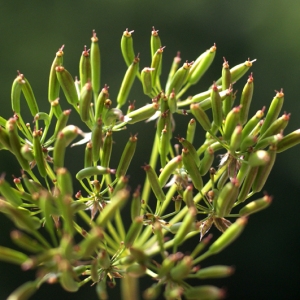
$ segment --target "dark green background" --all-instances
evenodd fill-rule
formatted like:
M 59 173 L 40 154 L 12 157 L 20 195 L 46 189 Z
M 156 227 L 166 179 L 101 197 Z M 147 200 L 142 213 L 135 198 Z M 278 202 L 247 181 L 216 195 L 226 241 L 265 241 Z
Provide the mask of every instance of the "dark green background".
M 1 1 L 0 18 L 0 114 L 7 119 L 12 115 L 10 104 L 10 88 L 18 70 L 25 74 L 32 86 L 41 109 L 47 111 L 47 90 L 49 70 L 56 51 L 61 45 L 65 43 L 65 53 L 64 64 L 73 75 L 78 75 L 78 62 L 84 44 L 90 45 L 91 29 L 96 30 L 100 40 L 102 60 L 102 84 L 107 83 L 110 87 L 110 94 L 113 101 L 116 97 L 119 86 L 126 68 L 121 56 L 119 47 L 121 34 L 125 28 L 134 29 L 135 52 L 141 52 L 141 67 L 149 66 L 149 41 L 151 26 L 155 26 L 159 31 L 163 43 L 166 47 L 164 55 L 164 79 L 177 49 L 181 51 L 183 60 L 193 60 L 215 42 L 218 48 L 213 66 L 204 78 L 193 91 L 199 92 L 205 89 L 220 75 L 223 56 L 228 60 L 231 66 L 243 62 L 249 57 L 257 60 L 252 69 L 255 80 L 255 87 L 252 114 L 265 105 L 269 105 L 277 89 L 284 88 L 285 96 L 284 110 L 293 114 L 286 132 L 297 129 L 300 124 L 299 82 L 300 74 L 299 38 L 300 28 L 299 16 L 300 2 L 296 0 L 292 1 L 269 0 L 235 1 L 207 0 L 163 1 L 154 0 L 148 1 L 110 1 L 88 0 L 34 1 Z M 251 217 L 244 233 L 235 243 L 218 256 L 211 258 L 210 262 L 216 264 L 227 264 L 236 266 L 236 274 L 229 279 L 217 281 L 216 285 L 227 288 L 228 299 L 295 299 L 299 292 L 299 205 L 300 180 L 299 175 L 299 146 L 280 155 L 265 188 L 275 199 L 269 209 Z M 22 273 L 18 267 L 0 263 L 0 299 L 5 299 L 20 283 L 34 278 L 34 273 Z M 32 299 L 96 299 L 94 288 L 87 286 L 77 294 L 68 294 L 62 291 L 58 285 L 50 287 L 44 285 Z M 12 174 L 18 175 L 18 165 L 12 156 L 1 150 L 0 155 L 0 173 L 6 171 L 8 179 Z M 83 147 L 70 150 L 68 162 L 74 172 L 82 167 Z M 8 245 L 9 233 L 11 225 L 2 214 L 0 220 L 0 245 Z M 137 165 L 132 176 L 134 185 L 140 183 L 140 165 L 149 160 L 147 155 L 136 158 Z M 134 127 L 131 132 L 139 131 L 140 145 L 140 153 L 150 150 L 143 146 L 147 140 L 149 130 L 143 133 L 141 128 Z M 142 105 L 148 101 L 138 86 L 129 97 Z M 234 87 L 241 91 L 247 77 Z M 175 133 L 185 132 L 178 126 Z M 151 130 L 154 126 L 149 124 L 147 128 Z M 113 299 L 119 299 L 116 293 Z

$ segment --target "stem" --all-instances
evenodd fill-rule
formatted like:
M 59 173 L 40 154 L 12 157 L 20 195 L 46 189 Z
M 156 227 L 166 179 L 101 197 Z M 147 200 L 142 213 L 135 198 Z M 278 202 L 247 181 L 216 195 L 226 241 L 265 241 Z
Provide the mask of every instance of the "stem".
M 127 299 L 134 300 L 139 300 L 139 296 L 138 279 L 136 278 L 131 277 L 127 275 L 126 275 L 122 278 L 121 279 L 121 291 L 122 299 L 125 300 L 129 300 Z

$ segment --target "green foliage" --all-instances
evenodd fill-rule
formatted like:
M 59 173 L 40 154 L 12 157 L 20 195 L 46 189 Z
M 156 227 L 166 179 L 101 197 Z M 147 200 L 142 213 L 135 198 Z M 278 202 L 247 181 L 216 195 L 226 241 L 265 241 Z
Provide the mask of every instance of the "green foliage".
M 0 211 L 10 218 L 18 229 L 12 232 L 11 238 L 25 253 L 0 246 L 0 260 L 19 264 L 23 270 L 38 269 L 36 280 L 26 283 L 13 292 L 9 299 L 27 299 L 44 283 L 59 282 L 66 291 L 75 292 L 86 283 L 95 284 L 99 299 L 108 299 L 106 287 L 118 284 L 119 277 L 123 282 L 122 293 L 125 300 L 129 293 L 134 300 L 136 278 L 146 275 L 156 280 L 143 294 L 144 299 L 156 299 L 162 291 L 166 299 L 221 299 L 225 293 L 223 289 L 203 284 L 201 279 L 226 277 L 234 273 L 231 267 L 216 265 L 199 270 L 198 264 L 210 256 L 218 253 L 231 244 L 242 232 L 247 222 L 247 216 L 269 206 L 273 197 L 266 195 L 249 202 L 250 197 L 261 191 L 275 162 L 277 154 L 300 143 L 299 130 L 284 137 L 283 132 L 291 116 L 285 113 L 280 117 L 284 96 L 283 91 L 277 92 L 264 119 L 265 107 L 252 117 L 248 116 L 254 88 L 254 79 L 251 73 L 240 96 L 233 89 L 233 84 L 247 73 L 254 61 L 248 60 L 230 69 L 226 59 L 221 70 L 222 75 L 208 90 L 183 99 L 189 87 L 198 83 L 213 61 L 217 49 L 215 44 L 193 61 L 181 64 L 179 54 L 174 59 L 164 90 L 160 79 L 164 48 L 160 41 L 157 30 L 153 28 L 150 41 L 151 55 L 151 68 L 139 69 L 143 59 L 134 54 L 132 32 L 125 29 L 121 41 L 121 49 L 127 68 L 116 101 L 110 99 L 107 84 L 100 91 L 100 54 L 97 35 L 93 31 L 91 51 L 84 49 L 79 66 L 80 81 L 72 76 L 63 65 L 63 46 L 59 49 L 51 67 L 49 79 L 49 112 L 40 112 L 32 88 L 24 75 L 19 73 L 12 86 L 11 103 L 14 114 L 8 121 L 0 116 L 0 149 L 10 151 L 17 159 L 23 171 L 14 181 L 15 187 L 11 187 L 2 173 L 0 180 Z M 138 138 L 135 134 L 129 138 L 121 157 L 111 157 L 116 130 L 127 136 L 131 125 L 145 120 L 156 121 L 156 133 L 149 145 L 152 149 L 150 160 L 145 156 L 145 183 L 131 194 L 128 186 L 130 165 L 135 156 L 144 154 L 137 150 Z M 80 135 L 84 139 L 72 145 L 87 145 L 82 160 L 84 167 L 72 176 L 65 164 L 65 150 Z M 140 80 L 145 94 L 150 98 L 149 103 L 136 109 L 133 102 L 124 110 L 135 80 Z M 70 110 L 62 111 L 60 103 L 65 98 L 89 132 L 85 132 L 77 126 L 68 123 Z M 174 143 L 176 116 L 185 115 L 188 120 L 185 137 L 177 137 L 181 147 Z M 183 242 L 196 235 L 200 235 L 200 243 L 186 255 L 178 251 Z M 29 120 L 23 120 L 21 110 L 22 93 L 34 119 L 32 129 Z M 126 204 L 131 208 L 131 224 L 126 231 L 123 220 L 129 217 L 121 211 Z M 208 233 L 212 224 L 222 233 L 205 251 L 212 238 Z M 204 143 L 199 147 L 197 138 L 198 125 L 206 132 Z M 74 192 L 74 177 L 82 186 L 83 191 Z M 192 286 L 188 281 L 193 278 L 199 279 L 199 286 Z M 216 151 L 223 155 L 220 163 L 217 158 Z

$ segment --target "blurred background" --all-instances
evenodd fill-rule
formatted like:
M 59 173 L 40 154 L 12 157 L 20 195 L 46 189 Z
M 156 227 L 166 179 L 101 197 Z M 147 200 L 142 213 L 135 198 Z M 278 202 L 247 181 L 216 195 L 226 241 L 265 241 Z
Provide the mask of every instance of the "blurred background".
M 284 110 L 292 115 L 286 133 L 300 127 L 300 103 L 299 98 L 300 58 L 299 21 L 300 1 L 260 0 L 245 1 L 233 0 L 229 1 L 205 0 L 141 1 L 134 0 L 120 1 L 80 0 L 48 1 L 16 1 L 1 1 L 0 20 L 0 114 L 5 118 L 11 117 L 10 96 L 11 85 L 19 69 L 30 82 L 42 111 L 48 111 L 47 91 L 49 70 L 56 52 L 65 43 L 64 65 L 73 76 L 78 75 L 78 63 L 84 45 L 90 46 L 91 30 L 95 29 L 100 41 L 102 65 L 102 84 L 108 83 L 111 99 L 115 100 L 126 68 L 120 52 L 120 38 L 125 29 L 133 30 L 135 52 L 141 55 L 141 68 L 150 65 L 149 39 L 152 26 L 158 29 L 162 42 L 166 47 L 164 54 L 162 82 L 166 79 L 173 58 L 179 49 L 183 60 L 193 61 L 216 42 L 217 52 L 213 65 L 201 81 L 191 90 L 191 94 L 203 91 L 220 76 L 224 56 L 232 67 L 250 58 L 257 59 L 252 69 L 255 86 L 251 116 L 264 105 L 268 107 L 277 90 L 284 89 L 285 97 Z M 234 244 L 219 255 L 211 258 L 207 263 L 235 265 L 237 271 L 230 279 L 216 281 L 215 284 L 226 289 L 228 299 L 295 299 L 299 293 L 299 245 L 300 177 L 298 173 L 300 168 L 299 155 L 300 145 L 293 149 L 278 155 L 276 164 L 264 190 L 274 196 L 273 204 L 266 210 L 252 216 L 243 234 Z M 17 287 L 25 281 L 34 279 L 34 272 L 21 272 L 19 267 L 0 262 L 0 299 L 5 299 Z M 97 299 L 94 287 L 86 286 L 76 294 L 65 293 L 58 285 L 50 286 L 44 284 L 32 299 Z M 139 132 L 139 151 L 146 155 L 135 159 L 136 164 L 131 183 L 133 187 L 142 183 L 140 166 L 149 159 L 150 148 L 141 149 L 152 134 L 154 123 L 145 125 L 147 129 L 144 133 L 140 126 L 130 128 L 131 133 Z M 19 175 L 19 167 L 14 158 L 6 151 L 0 151 L 0 173 L 6 172 L 8 179 L 12 174 Z M 82 167 L 84 146 L 70 149 L 67 164 L 74 173 Z M 13 225 L 1 213 L 0 218 L 0 245 L 11 246 L 9 233 Z M 136 100 L 138 107 L 150 101 L 142 93 L 141 87 L 137 83 L 129 99 Z M 246 81 L 246 75 L 235 87 L 240 93 Z M 185 127 L 176 126 L 175 134 L 185 132 Z M 120 152 L 124 146 L 129 134 L 120 143 Z M 77 123 L 78 118 L 75 113 L 71 122 Z M 117 291 L 111 299 L 118 299 Z M 198 243 L 198 237 L 191 242 Z M 200 135 L 199 144 L 204 138 Z M 185 249 L 191 249 L 193 243 Z

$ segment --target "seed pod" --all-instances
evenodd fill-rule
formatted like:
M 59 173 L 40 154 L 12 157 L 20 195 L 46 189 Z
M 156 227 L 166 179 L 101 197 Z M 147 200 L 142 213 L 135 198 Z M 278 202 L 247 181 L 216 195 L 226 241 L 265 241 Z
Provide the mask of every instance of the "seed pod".
M 241 217 L 236 220 L 232 225 L 230 225 L 224 233 L 209 247 L 208 252 L 211 255 L 216 254 L 220 252 L 232 243 L 242 232 L 247 222 L 247 218 L 245 217 Z
M 252 74 L 253 73 L 251 73 L 244 88 L 242 92 L 240 103 L 241 108 L 240 113 L 240 122 L 242 125 L 246 123 L 248 119 L 248 115 L 250 106 L 252 99 L 254 87 L 253 80 L 254 80 Z
M 121 51 L 127 67 L 130 66 L 130 65 L 134 59 L 135 56 L 133 47 L 133 43 L 132 34 L 134 31 L 128 31 L 128 28 L 126 28 L 126 29 L 123 33 L 121 40 Z
M 47 176 L 47 172 L 46 170 L 44 156 L 42 148 L 40 141 L 40 136 L 39 131 L 33 131 L 33 149 L 35 161 L 37 165 L 40 175 L 45 178 Z
M 123 79 L 117 98 L 118 108 L 121 108 L 126 102 L 128 98 L 129 93 L 132 87 L 134 81 L 136 77 L 139 67 L 139 56 L 135 57 L 132 63 L 128 68 Z
M 82 120 L 82 121 L 87 122 L 90 118 L 90 112 L 92 96 L 92 87 L 90 82 L 88 82 L 82 87 L 80 95 L 79 108 L 79 113 Z
M 230 145 L 229 150 L 230 148 L 230 153 L 234 154 L 236 150 L 240 148 L 242 135 L 242 127 L 241 125 L 237 125 L 232 134 L 230 141 Z
M 239 190 L 239 184 L 237 180 L 233 178 L 233 180 L 229 182 L 224 186 L 220 192 L 216 202 L 215 201 L 215 205 L 216 215 L 221 218 L 229 214 L 233 206 L 233 205 L 237 198 Z
M 230 84 L 230 86 L 228 90 L 226 90 L 226 94 L 223 100 L 223 97 L 222 99 L 223 103 L 222 104 L 223 110 L 223 114 L 225 118 L 226 118 L 229 112 L 231 111 L 233 103 L 234 103 L 235 95 L 232 89 Z
M 73 79 L 70 73 L 62 66 L 58 66 L 55 68 L 56 72 L 57 78 L 66 98 L 69 104 L 70 104 L 76 107 L 78 102 L 78 96 Z
M 188 185 L 184 191 L 183 194 L 183 201 L 186 203 L 187 207 L 195 207 L 195 205 L 193 197 L 193 185 Z
M 60 85 L 57 78 L 56 73 L 56 67 L 62 65 L 63 63 L 63 51 L 64 45 L 56 52 L 56 56 L 54 59 L 50 69 L 49 79 L 48 92 L 48 98 L 49 102 L 52 102 L 58 98 L 59 96 Z
M 260 167 L 251 167 L 246 176 L 243 184 L 240 190 L 238 197 L 238 203 L 244 202 L 247 198 L 253 183 L 257 175 L 258 169 Z
M 161 167 L 164 168 L 166 164 L 168 154 L 169 154 L 170 145 L 169 140 L 169 132 L 168 134 L 167 126 L 164 126 L 166 127 L 162 130 L 161 135 L 159 141 L 159 151 L 160 157 Z
M 143 299 L 148 300 L 154 300 L 158 298 L 161 293 L 161 285 L 157 284 L 153 284 L 143 292 Z
M 209 91 L 205 91 L 195 95 L 190 99 L 190 103 L 185 103 L 188 104 L 195 103 L 199 103 L 200 101 L 200 103 L 204 100 L 209 98 L 211 93 L 211 90 L 207 90 Z M 218 90 L 219 92 L 219 87 Z
M 196 122 L 194 118 L 193 118 L 189 121 L 187 129 L 186 140 L 192 144 L 193 143 L 196 129 Z
M 114 172 L 114 170 L 101 166 L 90 166 L 92 167 L 85 168 L 79 171 L 76 175 L 76 179 L 79 180 L 83 180 L 84 178 L 88 178 L 92 176 L 104 175 L 109 174 Z
M 300 129 L 298 129 L 283 137 L 283 139 L 277 143 L 277 153 L 280 153 L 300 143 Z M 0 131 L 1 133 L 1 129 Z
M 257 111 L 255 115 L 246 123 L 242 131 L 242 140 L 243 140 L 248 137 L 251 132 L 259 122 L 264 115 L 264 113 L 265 107 L 261 108 L 263 109 Z
M 206 51 L 198 57 L 194 63 L 194 66 L 191 67 L 189 74 L 188 82 L 191 86 L 192 85 L 196 84 L 201 78 L 213 62 L 216 52 L 216 44 L 214 44 L 210 49 Z
M 273 166 L 275 162 L 276 156 L 276 147 L 274 146 L 270 146 L 268 152 L 270 159 L 265 165 L 260 166 L 258 170 L 257 175 L 254 180 L 252 187 L 253 193 L 260 192 L 265 184 Z
M 257 200 L 253 201 L 249 203 L 240 210 L 239 213 L 240 216 L 247 216 L 251 214 L 255 213 L 262 210 L 266 208 L 270 205 L 272 201 L 272 197 L 267 195 L 264 196 L 264 197 Z
M 223 115 L 222 108 L 222 100 L 220 94 L 219 94 L 217 86 L 214 84 L 211 90 L 211 98 L 212 104 L 213 120 L 214 122 L 217 127 L 221 127 L 223 122 L 223 118 L 222 113 Z
M 200 169 L 199 169 L 201 176 L 203 176 L 208 172 L 212 165 L 214 160 L 214 149 L 210 146 L 205 150 L 203 159 L 201 161 Z
M 140 188 L 141 187 L 138 187 L 133 194 L 132 198 L 131 207 L 131 220 L 133 221 L 136 217 L 140 216 L 141 208 Z
M 109 255 L 106 250 L 101 250 L 98 256 L 99 262 L 100 267 L 104 269 L 109 269 L 111 266 L 111 260 Z
M 199 104 L 191 104 L 190 107 L 192 113 L 203 128 L 205 131 L 209 131 L 211 127 L 211 123 L 207 115 L 204 111 Z
M 151 57 L 153 57 L 155 53 L 161 46 L 161 42 L 158 32 L 159 31 L 154 29 L 156 28 L 153 25 L 152 29 L 150 41 L 151 53 Z
M 93 255 L 97 248 L 100 242 L 101 243 L 103 239 L 103 231 L 101 228 L 94 226 L 91 230 L 87 236 L 78 244 L 79 251 L 78 252 L 79 257 L 84 258 L 88 258 L 92 255 Z
M 187 148 L 183 148 L 182 153 L 182 158 L 184 166 L 189 174 L 196 189 L 198 189 L 200 192 L 203 187 L 203 181 L 200 172 L 192 155 Z
M 0 127 L 0 144 L 1 144 L 7 149 L 11 151 L 11 145 L 10 147 L 9 137 L 7 132 L 1 125 Z
M 95 120 L 97 120 L 102 117 L 102 114 L 105 102 L 108 98 L 109 97 L 108 88 L 109 88 L 106 84 L 102 89 L 97 98 L 95 106 Z
M 192 226 L 195 222 L 195 218 L 197 214 L 197 211 L 195 207 L 191 206 L 192 207 L 189 207 L 188 211 L 183 220 L 181 225 L 175 235 L 173 241 L 174 239 L 174 246 L 178 247 L 180 245 L 184 242 L 185 239 L 187 234 L 189 233 Z
M 22 87 L 25 83 L 22 74 L 19 74 L 15 79 L 13 82 L 11 92 L 11 103 L 12 109 L 15 113 L 19 115 L 21 110 L 20 106 L 20 102 Z
M 229 89 L 231 82 L 231 75 L 229 67 L 228 61 L 226 61 L 225 57 L 223 57 L 224 63 L 223 62 L 222 75 L 222 90 L 224 90 Z
M 283 105 L 284 99 L 284 94 L 282 88 L 280 92 L 276 92 L 276 94 L 272 101 L 263 124 L 260 131 L 261 135 L 263 135 L 267 129 L 271 126 L 278 117 L 280 112 Z
M 171 113 L 172 114 L 176 112 L 177 110 L 177 101 L 176 96 L 174 92 L 175 91 L 172 91 L 168 98 L 168 106 Z
M 106 285 L 106 280 L 104 279 L 102 280 L 97 282 L 96 287 L 96 292 L 99 299 L 104 300 L 105 300 L 109 299 L 108 296 L 106 288 L 107 284 Z
M 163 187 L 165 186 L 168 181 L 170 177 L 176 170 L 180 165 L 182 160 L 182 156 L 180 154 L 169 161 L 163 168 L 158 178 L 160 186 Z
M 249 165 L 247 161 L 248 161 L 249 154 L 247 153 L 241 161 L 241 166 L 239 170 L 236 178 L 237 178 L 240 185 L 241 186 L 251 167 Z
M 192 257 L 188 256 L 184 256 L 182 260 L 178 262 L 176 266 L 173 267 L 170 272 L 170 275 L 173 281 L 179 281 L 186 278 L 192 270 L 193 265 L 193 261 Z
M 199 156 L 194 146 L 188 141 L 183 138 L 178 138 L 179 142 L 183 145 L 182 146 L 188 150 L 190 154 L 193 158 L 195 162 L 197 167 L 199 168 L 201 163 Z
M 128 114 L 124 117 L 127 123 L 129 124 L 133 124 L 147 119 L 153 116 L 157 111 L 159 107 L 158 103 L 154 102 L 155 103 L 148 104 L 138 109 L 134 110 Z
M 0 246 L 0 260 L 3 261 L 14 264 L 20 265 L 22 264 L 29 259 L 29 257 L 23 253 L 12 249 Z
M 102 120 L 99 118 L 95 123 L 92 129 L 92 133 L 91 142 L 90 146 L 92 146 L 92 161 L 96 163 L 99 160 L 100 156 L 100 149 L 102 145 Z
M 12 188 L 7 182 L 4 177 L 4 174 L 2 174 L 0 178 L 0 192 L 7 202 L 16 207 L 19 206 L 20 206 L 24 203 L 23 202 L 20 196 L 16 193 L 15 194 L 15 189 Z M 0 204 L 1 206 L 1 201 Z
M 68 260 L 65 259 L 60 262 L 59 266 L 61 273 L 60 279 L 60 283 L 65 290 L 69 292 L 74 292 L 78 291 L 79 287 L 79 283 L 78 282 L 74 280 L 74 272 L 71 265 Z
M 240 115 L 240 111 L 241 107 L 240 106 L 236 106 L 238 107 L 235 107 L 230 111 L 226 117 L 223 135 L 223 138 L 228 141 L 230 141 L 231 136 L 239 121 Z
M 234 83 L 238 81 L 249 69 L 256 60 L 257 59 L 252 60 L 251 62 L 249 58 L 248 59 L 248 60 L 243 63 L 237 65 L 230 69 L 231 77 L 231 82 Z M 220 85 L 222 82 L 222 78 L 219 78 L 216 82 L 217 85 Z
M 146 172 L 148 181 L 149 181 L 151 187 L 154 194 L 155 194 L 156 198 L 159 202 L 164 202 L 166 197 L 163 191 L 159 181 L 157 175 L 153 169 L 150 165 L 146 165 L 142 167 Z
M 226 182 L 228 181 L 229 177 L 229 171 L 227 170 L 225 170 L 221 175 L 219 178 L 217 185 L 217 190 L 221 191 L 223 188 Z M 216 202 L 217 198 L 214 198 L 214 202 Z
M 132 223 L 126 235 L 124 242 L 124 244 L 126 248 L 130 248 L 134 243 L 135 240 L 139 235 L 142 229 L 143 225 L 143 216 L 137 216 L 132 222 Z
M 64 166 L 64 160 L 66 145 L 66 140 L 64 135 L 61 131 L 57 136 L 53 150 L 53 158 L 54 170 L 56 170 Z
M 89 50 L 87 50 L 86 46 L 84 46 L 84 50 L 80 58 L 79 67 L 79 71 L 81 90 L 86 83 L 91 81 L 92 76 L 91 75 L 91 66 Z
M 60 168 L 56 170 L 57 176 L 57 185 L 61 193 L 61 195 L 66 196 L 72 196 L 73 194 L 73 189 L 72 178 L 70 172 L 65 168 Z
M 103 149 L 101 159 L 101 163 L 102 167 L 108 168 L 107 167 L 109 166 L 112 150 L 113 139 L 112 138 L 112 132 L 110 129 L 108 132 L 107 130 L 104 140 L 103 145 Z
M 89 141 L 86 145 L 84 159 L 84 168 L 87 168 L 92 166 L 93 164 L 93 157 L 92 153 L 93 149 L 93 144 L 90 142 Z
M 126 269 L 126 273 L 131 277 L 136 278 L 143 277 L 141 276 L 145 275 L 146 271 L 147 268 L 143 265 L 137 264 L 133 264 Z
M 243 152 L 247 151 L 249 148 L 254 146 L 254 144 L 256 144 L 258 139 L 257 136 L 253 136 L 252 135 L 245 137 L 242 141 L 240 145 L 240 151 Z
M 172 78 L 169 85 L 166 88 L 166 94 L 169 95 L 170 95 L 172 91 L 176 94 L 178 94 L 184 84 L 185 84 L 189 74 L 189 71 L 193 63 L 194 62 L 189 63 L 186 61 L 181 68 L 178 69 Z
M 107 223 L 108 222 L 115 216 L 116 212 L 122 208 L 125 204 L 129 196 L 129 191 L 125 189 L 123 189 L 112 196 L 111 201 L 109 204 L 105 206 L 105 207 L 99 216 L 96 221 L 98 225 L 103 227 L 104 228 L 106 227 Z
M 283 137 L 283 135 L 280 131 L 280 133 L 264 138 L 260 139 L 258 143 L 256 144 L 255 149 L 263 149 L 267 147 L 268 146 L 273 145 L 277 145 L 279 141 L 281 141 Z
M 30 162 L 34 161 L 35 158 L 34 157 L 32 149 L 28 144 L 24 144 L 21 148 L 21 153 L 24 158 L 28 161 Z
M 158 271 L 159 277 L 162 278 L 168 274 L 174 266 L 176 262 L 182 259 L 183 255 L 182 253 L 178 252 L 177 253 L 171 254 L 164 259 L 161 265 L 161 266 Z
M 161 90 L 160 83 L 160 70 L 162 62 L 162 54 L 164 50 L 165 47 L 160 47 L 155 53 L 152 57 L 151 65 L 151 69 L 153 69 L 152 74 L 152 86 L 153 88 L 157 87 L 160 91 Z
M 232 267 L 220 265 L 217 265 L 209 267 L 203 268 L 202 268 L 192 276 L 199 279 L 201 279 L 220 278 L 222 278 L 227 277 L 232 275 L 234 271 L 234 268 Z
M 171 80 L 178 69 L 179 67 L 180 61 L 181 63 L 180 52 L 177 52 L 177 56 L 175 57 L 174 58 L 172 63 L 171 68 L 169 72 L 168 79 L 166 85 L 167 86 L 169 85 Z
M 93 30 L 93 35 L 91 39 L 90 61 L 91 63 L 91 78 L 92 88 L 95 96 L 96 95 L 97 95 L 100 89 L 100 73 L 101 69 L 100 64 L 100 51 L 98 43 L 98 38 L 96 34 L 95 30 Z
M 187 289 L 184 293 L 184 295 L 186 298 L 187 299 L 205 299 L 209 300 L 220 299 L 224 299 L 226 293 L 224 289 L 221 289 L 211 285 L 200 285 L 202 286 L 198 286 Z
M 283 130 L 285 129 L 285 128 L 288 124 L 290 118 L 290 114 L 288 114 L 284 113 L 281 117 L 274 121 L 264 132 L 260 137 L 260 140 L 267 137 L 278 134 L 279 133 Z M 263 124 L 264 126 L 264 123 Z
M 28 299 L 37 291 L 38 287 L 37 288 L 38 283 L 35 281 L 28 281 L 20 286 L 15 290 L 8 296 L 7 300 L 26 300 Z
M 137 137 L 136 135 L 129 137 L 129 140 L 126 145 L 124 150 L 123 151 L 118 167 L 116 173 L 116 177 L 118 178 L 126 175 L 127 171 L 135 152 L 137 141 Z
M 145 95 L 149 95 L 150 97 L 152 90 L 152 77 L 151 73 L 154 69 L 145 67 L 141 72 L 141 80 L 143 88 L 143 91 Z
M 17 230 L 13 230 L 10 234 L 10 236 L 13 242 L 19 247 L 29 252 L 36 253 L 42 252 L 45 251 L 45 247 L 43 246 L 34 239 L 22 232 Z

